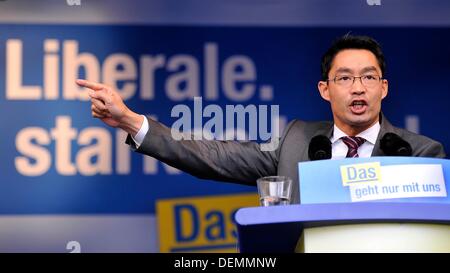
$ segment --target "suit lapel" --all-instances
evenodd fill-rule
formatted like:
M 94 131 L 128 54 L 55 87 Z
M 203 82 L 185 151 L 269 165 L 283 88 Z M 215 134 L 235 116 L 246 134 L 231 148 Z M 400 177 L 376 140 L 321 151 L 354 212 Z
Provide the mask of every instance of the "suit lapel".
M 323 135 L 329 138 L 330 139 L 332 137 L 333 133 L 333 126 L 334 124 L 330 122 L 331 123 L 327 123 L 326 126 L 324 126 L 320 128 L 317 129 L 312 137 L 320 135 Z
M 390 132 L 395 133 L 394 127 L 392 125 L 386 118 L 383 113 L 380 113 L 380 130 L 373 150 L 371 155 L 372 157 L 377 156 L 385 156 L 384 152 L 381 150 L 380 145 L 380 141 L 383 136 L 387 133 Z
M 326 122 L 326 123 L 310 127 L 312 131 L 310 132 L 312 133 L 308 134 L 310 136 L 308 140 L 307 139 L 306 148 L 301 150 L 303 150 L 304 151 L 298 155 L 300 155 L 298 159 L 298 161 L 310 161 L 308 153 L 309 148 L 309 144 L 312 138 L 319 135 L 323 135 L 329 138 L 331 138 L 333 131 L 333 123 L 331 122 Z

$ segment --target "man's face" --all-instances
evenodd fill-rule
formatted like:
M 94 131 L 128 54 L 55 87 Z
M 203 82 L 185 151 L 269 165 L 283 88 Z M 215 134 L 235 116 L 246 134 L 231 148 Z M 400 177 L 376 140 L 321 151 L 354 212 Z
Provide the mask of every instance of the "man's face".
M 333 61 L 328 76 L 329 82 L 320 81 L 318 86 L 321 96 L 326 100 L 330 102 L 333 114 L 334 121 L 337 126 L 346 133 L 350 135 L 354 135 L 367 129 L 378 121 L 381 108 L 381 100 L 387 95 L 388 87 L 388 82 L 384 79 L 376 81 L 377 77 L 382 77 L 381 70 L 376 58 L 372 52 L 362 49 L 347 49 L 339 52 L 335 57 Z M 355 78 L 354 82 L 350 79 L 355 76 L 357 77 L 364 76 L 365 79 Z

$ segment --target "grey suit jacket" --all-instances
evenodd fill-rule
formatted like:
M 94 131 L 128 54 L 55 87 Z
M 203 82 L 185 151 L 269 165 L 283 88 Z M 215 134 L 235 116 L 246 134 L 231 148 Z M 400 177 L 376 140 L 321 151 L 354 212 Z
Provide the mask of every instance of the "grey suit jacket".
M 251 185 L 256 185 L 256 181 L 259 177 L 278 175 L 287 176 L 293 179 L 293 189 L 291 203 L 300 203 L 297 162 L 309 161 L 308 154 L 309 141 L 315 136 L 320 135 L 331 137 L 333 132 L 333 123 L 328 121 L 318 122 L 306 122 L 299 120 L 295 120 L 289 123 L 281 136 L 278 148 L 274 151 L 261 151 L 259 144 L 254 142 L 191 140 L 183 140 L 177 141 L 172 138 L 170 128 L 148 118 L 149 130 L 141 145 L 136 149 L 133 141 L 129 135 L 126 142 L 136 151 L 151 156 L 176 168 L 202 179 L 207 179 Z M 406 130 L 392 126 L 384 116 L 380 114 L 381 128 L 371 156 L 385 156 L 380 147 L 380 139 L 386 133 L 391 132 L 400 136 L 412 146 L 413 156 L 445 158 L 445 153 L 442 144 L 424 136 L 415 134 Z

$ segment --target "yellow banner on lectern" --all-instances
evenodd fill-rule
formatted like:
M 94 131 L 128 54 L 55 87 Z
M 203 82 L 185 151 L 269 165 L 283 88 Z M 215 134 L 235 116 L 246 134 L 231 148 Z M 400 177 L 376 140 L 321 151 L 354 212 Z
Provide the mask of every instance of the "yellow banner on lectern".
M 365 163 L 360 163 L 356 164 L 346 165 L 340 167 L 343 186 L 347 186 L 364 183 L 377 183 L 381 182 L 381 167 L 380 162 L 369 162 Z
M 231 195 L 209 196 L 190 198 L 184 198 L 157 200 L 156 209 L 159 229 L 160 247 L 160 252 L 237 252 L 237 233 L 235 224 L 234 215 L 239 208 L 246 207 L 254 207 L 259 205 L 257 194 L 235 194 Z

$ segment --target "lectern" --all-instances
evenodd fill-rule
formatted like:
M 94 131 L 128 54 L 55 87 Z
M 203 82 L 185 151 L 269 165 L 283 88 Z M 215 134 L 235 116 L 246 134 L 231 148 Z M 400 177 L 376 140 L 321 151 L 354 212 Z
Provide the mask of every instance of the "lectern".
M 450 178 L 450 161 L 445 159 L 398 157 L 375 157 L 363 159 L 327 160 L 299 163 L 299 172 L 301 204 L 281 206 L 242 208 L 235 215 L 238 233 L 239 248 L 242 253 L 323 252 L 450 252 L 450 199 L 447 192 Z

